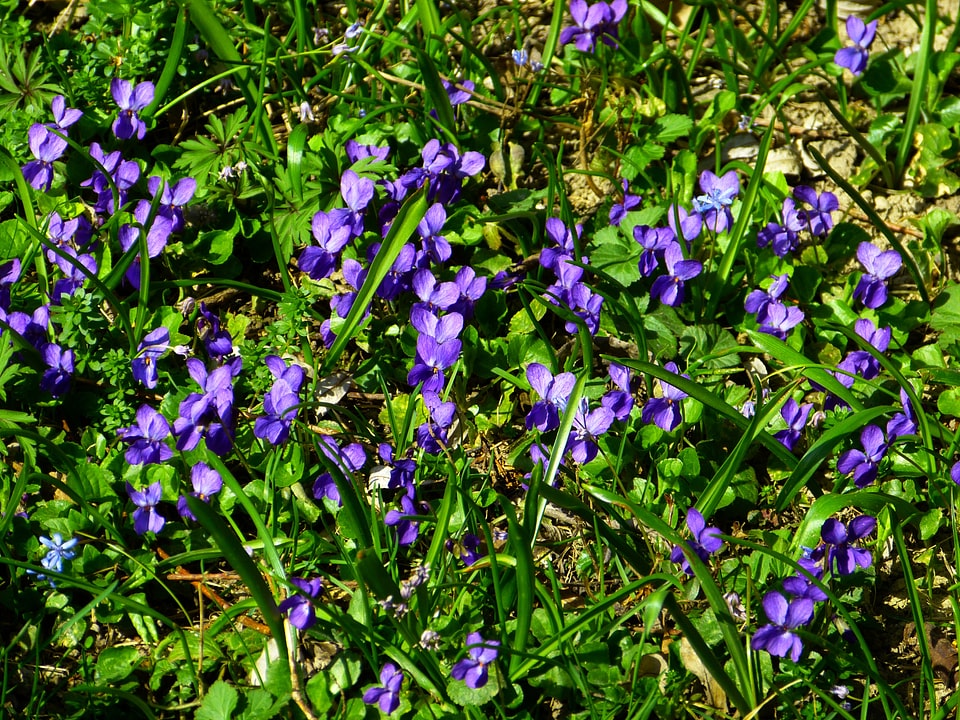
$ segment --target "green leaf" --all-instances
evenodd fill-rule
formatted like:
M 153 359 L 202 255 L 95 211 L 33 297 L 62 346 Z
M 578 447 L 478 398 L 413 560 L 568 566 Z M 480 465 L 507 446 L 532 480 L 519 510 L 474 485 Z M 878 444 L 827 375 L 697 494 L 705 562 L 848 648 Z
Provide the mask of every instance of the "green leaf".
M 261 688 L 255 688 L 245 692 L 243 696 L 245 702 L 242 710 L 237 717 L 237 720 L 271 720 L 277 716 L 280 707 L 276 705 L 270 693 Z
M 636 242 L 624 238 L 616 227 L 610 226 L 597 232 L 594 236 L 595 249 L 590 252 L 591 265 L 604 272 L 624 287 L 628 287 L 640 278 L 638 263 L 640 252 L 640 247 Z
M 234 711 L 238 707 L 239 695 L 236 689 L 222 680 L 217 680 L 210 688 L 196 714 L 196 720 L 232 720 Z
M 650 135 L 659 143 L 666 144 L 689 134 L 693 127 L 693 121 L 688 115 L 669 114 L 657 119 L 650 128 Z
M 139 663 L 141 658 L 139 651 L 136 647 L 126 646 L 122 647 L 110 647 L 103 650 L 98 657 L 95 670 L 96 681 L 106 684 L 118 683 L 128 677 Z
M 489 669 L 489 678 L 487 684 L 480 688 L 474 689 L 467 687 L 464 681 L 451 680 L 447 687 L 447 691 L 451 701 L 460 706 L 477 706 L 482 705 L 496 697 L 499 691 L 499 678 L 496 669 L 492 667 Z
M 960 389 L 956 388 L 950 388 L 940 394 L 937 400 L 937 408 L 943 414 L 955 417 L 960 417 Z
M 960 338 L 960 283 L 951 283 L 938 296 L 930 320 L 930 326 L 941 333 L 941 340 L 945 346 Z
M 921 540 L 926 541 L 935 535 L 944 523 L 943 508 L 933 508 L 923 515 L 919 524 Z

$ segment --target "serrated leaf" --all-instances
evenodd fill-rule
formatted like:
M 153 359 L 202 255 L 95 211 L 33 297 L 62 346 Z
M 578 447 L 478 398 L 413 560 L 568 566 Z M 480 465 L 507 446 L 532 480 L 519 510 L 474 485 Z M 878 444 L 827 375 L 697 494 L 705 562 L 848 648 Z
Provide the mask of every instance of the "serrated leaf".
M 590 260 L 591 264 L 608 275 L 626 288 L 640 278 L 638 263 L 640 252 L 639 244 L 627 239 L 614 227 L 607 227 L 595 234 L 595 243 L 596 247 L 590 254 Z
M 651 142 L 647 142 L 641 145 L 636 145 L 628 149 L 623 156 L 624 161 L 621 170 L 621 175 L 629 181 L 631 181 L 643 170 L 655 160 L 662 158 L 665 154 L 665 147 Z
M 239 695 L 236 689 L 222 680 L 217 680 L 210 688 L 196 714 L 196 720 L 232 720 L 234 712 L 238 704 Z
M 277 708 L 271 694 L 265 690 L 260 688 L 255 688 L 244 693 L 244 706 L 242 712 L 238 715 L 237 720 L 270 720 L 277 716 Z

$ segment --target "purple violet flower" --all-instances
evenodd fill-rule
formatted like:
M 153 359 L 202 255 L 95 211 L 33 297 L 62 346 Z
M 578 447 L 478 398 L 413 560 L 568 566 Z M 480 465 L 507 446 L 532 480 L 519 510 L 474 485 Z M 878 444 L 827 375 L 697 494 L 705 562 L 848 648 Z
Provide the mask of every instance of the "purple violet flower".
M 668 225 L 673 232 L 676 238 L 683 237 L 689 250 L 690 244 L 701 234 L 703 222 L 702 216 L 697 212 L 690 213 L 682 206 L 671 204 L 667 209 L 667 217 Z
M 875 425 L 869 425 L 861 432 L 861 440 L 862 450 L 856 449 L 847 450 L 839 459 L 837 466 L 838 471 L 845 475 L 853 472 L 854 482 L 857 488 L 863 488 L 872 483 L 877 477 L 879 463 L 885 455 L 888 446 L 884 439 L 883 429 Z
M 422 394 L 424 404 L 429 414 L 429 420 L 416 428 L 416 441 L 418 446 L 429 454 L 439 454 L 448 441 L 447 430 L 452 426 L 456 411 L 456 403 L 441 401 L 436 391 L 424 390 Z
M 166 523 L 165 518 L 158 513 L 156 507 L 162 498 L 162 491 L 161 484 L 157 480 L 142 491 L 137 491 L 129 482 L 125 483 L 130 500 L 138 507 L 133 513 L 134 529 L 140 536 L 148 531 L 159 533 Z
M 769 286 L 767 290 L 758 289 L 754 290 L 747 296 L 744 307 L 747 312 L 756 313 L 758 323 L 763 324 L 767 319 L 767 311 L 771 304 L 780 303 L 780 298 L 786 290 L 789 284 L 789 275 L 785 274 L 771 276 L 773 282 Z
M 145 336 L 138 346 L 138 353 L 132 362 L 132 377 L 149 389 L 156 388 L 158 381 L 158 374 L 157 361 L 169 348 L 170 337 L 169 330 L 165 327 L 161 326 Z
M 469 101 L 475 88 L 475 83 L 470 80 L 458 80 L 455 84 L 442 78 L 441 82 L 448 95 L 449 102 L 452 107 L 463 104 Z
M 352 139 L 346 142 L 345 146 L 345 150 L 347 157 L 352 164 L 356 164 L 360 159 L 369 158 L 382 162 L 386 162 L 390 153 L 390 149 L 389 145 L 385 146 L 363 145 Z
M 793 398 L 789 398 L 781 409 L 781 416 L 787 424 L 787 428 L 774 434 L 775 438 L 789 450 L 792 451 L 799 440 L 802 432 L 805 427 L 813 405 L 808 403 L 800 407 Z
M 815 602 L 822 602 L 828 599 L 826 594 L 803 573 L 799 572 L 797 574 L 783 581 L 783 589 L 795 598 L 805 597 Z M 811 558 L 804 557 L 797 562 L 800 567 L 818 580 L 823 580 L 824 570 Z
M 460 290 L 454 282 L 446 282 L 438 283 L 432 272 L 425 268 L 414 271 L 411 283 L 414 293 L 420 301 L 416 306 L 437 315 L 442 311 L 448 310 L 460 298 Z
M 466 640 L 468 653 L 468 657 L 460 660 L 453 667 L 451 673 L 452 677 L 457 680 L 464 680 L 467 687 L 474 689 L 478 689 L 486 685 L 488 681 L 488 666 L 497 659 L 500 641 L 484 640 L 479 632 L 468 633 Z
M 370 705 L 378 704 L 382 713 L 391 714 L 398 709 L 400 702 L 400 690 L 405 676 L 394 663 L 386 662 L 381 670 L 380 675 L 381 685 L 370 688 L 363 693 L 363 702 Z
M 887 289 L 886 280 L 893 276 L 900 270 L 902 263 L 902 258 L 896 250 L 882 251 L 869 242 L 863 242 L 858 245 L 857 257 L 867 271 L 861 278 L 854 292 L 854 298 L 859 298 L 867 308 L 874 309 L 881 307 L 887 301 Z
M 442 264 L 450 258 L 452 251 L 450 244 L 441 234 L 447 218 L 444 206 L 436 202 L 427 211 L 418 226 L 417 230 L 422 240 L 424 252 L 437 264 Z
M 28 142 L 31 152 L 36 159 L 27 163 L 22 169 L 23 178 L 35 189 L 45 192 L 50 189 L 53 179 L 53 163 L 61 157 L 68 145 L 67 141 L 42 124 L 33 124 L 29 130 L 28 135 Z
M 657 296 L 663 304 L 678 307 L 682 304 L 684 297 L 684 282 L 701 274 L 703 267 L 700 261 L 683 259 L 683 253 L 678 243 L 672 243 L 664 251 L 664 258 L 667 274 L 656 278 L 651 287 L 651 296 Z
M 583 52 L 594 52 L 596 41 L 600 40 L 609 46 L 616 48 L 618 25 L 626 13 L 627 7 L 627 0 L 614 0 L 610 3 L 598 2 L 589 7 L 584 0 L 570 0 L 569 9 L 575 25 L 562 29 L 559 40 L 561 46 L 573 42 L 576 48 Z
M 868 49 L 875 37 L 878 21 L 875 20 L 866 25 L 859 17 L 849 16 L 846 22 L 846 32 L 853 46 L 842 48 L 836 52 L 834 62 L 841 67 L 848 69 L 855 76 L 859 76 L 865 70 L 869 56 Z
M 547 238 L 554 243 L 556 247 L 551 246 L 543 249 L 539 258 L 541 266 L 558 273 L 558 265 L 566 260 L 575 258 L 575 243 L 573 233 L 559 218 L 548 218 L 545 225 Z M 575 229 L 578 239 L 582 231 L 582 226 L 578 224 Z
M 311 599 L 316 597 L 320 594 L 322 587 L 322 578 L 316 578 L 309 580 L 298 578 L 290 578 L 291 584 L 298 588 L 300 592 L 295 592 L 291 594 L 279 604 L 278 609 L 281 614 L 287 614 L 290 624 L 300 630 L 305 630 L 312 626 L 316 621 L 315 613 Z
M 40 388 L 48 392 L 55 398 L 61 397 L 69 389 L 72 377 L 75 370 L 75 355 L 72 349 L 62 349 L 60 345 L 53 343 L 48 343 L 43 346 L 41 354 L 47 367 L 40 380 Z M 13 327 L 13 323 L 9 324 Z
M 721 531 L 716 527 L 707 527 L 703 515 L 695 508 L 690 508 L 687 513 L 686 524 L 691 534 L 691 538 L 686 541 L 690 549 L 699 557 L 702 562 L 707 563 L 710 555 L 718 551 L 724 543 L 719 536 Z M 672 562 L 681 563 L 681 568 L 688 576 L 693 576 L 694 572 L 682 549 L 678 546 L 673 547 L 670 558 Z
M 838 575 L 844 576 L 852 574 L 858 568 L 868 568 L 872 563 L 872 557 L 869 551 L 851 543 L 864 538 L 876 531 L 877 519 L 871 516 L 861 515 L 851 521 L 848 526 L 833 518 L 827 519 L 821 529 L 821 537 L 826 547 L 826 568 L 833 568 Z
M 897 413 L 891 419 L 888 423 L 886 429 L 888 439 L 891 443 L 899 437 L 907 435 L 912 435 L 917 433 L 916 417 L 914 413 L 911 401 L 903 388 L 900 388 L 900 395 L 903 412 Z
M 313 217 L 311 225 L 312 234 L 319 246 L 309 246 L 302 251 L 298 259 L 299 270 L 308 274 L 313 280 L 320 280 L 330 276 L 334 270 L 341 251 L 351 241 L 351 227 L 347 225 L 339 225 L 335 227 L 330 214 L 319 210 Z
M 602 406 L 590 411 L 588 401 L 584 397 L 575 415 L 573 425 L 567 446 L 575 462 L 583 464 L 592 461 L 598 453 L 596 438 L 605 433 L 611 426 L 615 418 L 613 411 L 606 407 Z
M 319 435 L 317 446 L 327 459 L 339 468 L 343 477 L 349 479 L 350 474 L 358 472 L 364 465 L 367 459 L 365 449 L 358 443 L 352 443 L 341 448 L 336 439 L 328 435 Z M 333 477 L 330 472 L 324 472 L 314 481 L 313 492 L 315 499 L 320 500 L 326 498 L 334 502 L 338 507 L 342 505 L 340 494 Z
M 136 425 L 126 428 L 119 429 L 117 433 L 121 440 L 131 444 L 125 454 L 125 458 L 129 464 L 134 465 L 158 464 L 170 459 L 174 454 L 165 442 L 171 431 L 169 423 L 163 415 L 147 405 L 141 405 L 136 414 Z
M 634 406 L 634 402 L 631 387 L 631 370 L 615 362 L 611 362 L 608 369 L 609 377 L 617 389 L 608 391 L 601 397 L 601 404 L 611 410 L 617 420 L 624 421 L 628 419 Z
M 219 473 L 204 462 L 199 462 L 191 468 L 191 482 L 194 490 L 189 494 L 205 502 L 209 503 L 211 497 L 222 490 L 222 479 Z M 178 500 L 178 511 L 182 518 L 196 521 L 196 518 L 190 510 L 185 496 L 181 495 Z
M 183 209 L 192 199 L 196 191 L 197 185 L 196 180 L 190 177 L 182 178 L 171 185 L 158 176 L 151 176 L 148 180 L 148 192 L 155 197 L 160 189 L 160 198 L 159 213 L 171 221 L 171 231 L 175 233 L 181 231 L 185 226 Z
M 147 81 L 139 83 L 134 87 L 127 81 L 115 77 L 111 83 L 111 93 L 120 110 L 119 114 L 112 127 L 115 136 L 119 139 L 131 139 L 135 134 L 138 140 L 142 140 L 146 132 L 146 125 L 139 117 L 138 112 L 143 110 L 154 101 L 155 88 L 152 82 Z
M 375 195 L 375 184 L 373 180 L 360 176 L 352 170 L 348 169 L 342 175 L 340 185 L 342 197 L 347 207 L 335 209 L 330 212 L 331 228 L 349 227 L 351 237 L 359 237 L 364 231 L 364 211 Z
M 731 208 L 733 201 L 739 193 L 739 180 L 735 171 L 731 170 L 719 177 L 709 170 L 704 170 L 700 177 L 699 184 L 704 194 L 693 198 L 693 209 L 703 217 L 703 221 L 707 228 L 715 233 L 721 233 L 728 229 L 733 223 Z
M 199 316 L 196 321 L 196 334 L 202 341 L 209 356 L 220 363 L 228 356 L 232 355 L 234 351 L 231 335 L 226 329 L 222 329 L 219 317 L 207 309 L 206 303 L 200 302 Z
M 652 422 L 666 432 L 671 432 L 682 422 L 682 418 L 680 402 L 689 395 L 663 380 L 659 381 L 662 396 L 649 398 L 642 410 L 641 417 L 642 421 L 648 424 Z M 679 375 L 679 370 L 676 364 L 668 361 L 663 367 L 672 374 Z M 682 377 L 689 379 L 689 375 L 683 373 Z
M 201 388 L 203 393 L 191 393 L 179 404 L 179 415 L 172 429 L 177 438 L 177 449 L 181 451 L 194 449 L 202 438 L 206 439 L 207 448 L 219 456 L 227 454 L 232 447 L 233 441 L 232 429 L 234 416 L 233 411 L 234 396 L 232 383 L 234 366 L 230 364 L 218 367 L 208 373 L 203 363 L 194 357 L 187 360 L 188 372 Z
M 547 432 L 559 428 L 559 413 L 564 411 L 576 381 L 574 374 L 569 372 L 564 372 L 554 376 L 544 365 L 535 362 L 529 364 L 526 371 L 526 377 L 532 389 L 537 392 L 541 399 L 534 404 L 526 416 L 525 422 L 527 429 L 536 428 L 542 432 Z
M 799 659 L 803 648 L 801 640 L 793 631 L 800 627 L 808 624 L 813 619 L 814 601 L 806 597 L 800 597 L 788 602 L 786 598 L 778 592 L 768 592 L 762 602 L 764 611 L 770 623 L 758 629 L 751 641 L 751 647 L 754 651 L 765 650 L 772 656 L 783 657 L 789 656 L 796 663 Z
M 611 225 L 618 226 L 625 218 L 628 212 L 639 206 L 642 200 L 641 196 L 630 194 L 628 191 L 628 181 L 622 178 L 623 198 L 622 202 L 614 203 L 609 212 L 609 220 Z
M 66 107 L 66 98 L 62 95 L 58 95 L 51 101 L 51 108 L 54 118 L 54 122 L 53 126 L 64 134 L 67 134 L 68 128 L 77 122 L 83 116 L 83 112 L 77 109 Z
M 757 330 L 774 336 L 785 341 L 790 331 L 804 319 L 804 314 L 797 306 L 787 306 L 778 301 L 765 306 L 766 318 Z
M 875 357 L 865 350 L 856 350 L 849 353 L 837 366 L 844 373 L 837 373 L 838 380 L 845 386 L 849 388 L 853 386 L 854 376 L 859 376 L 866 380 L 874 379 L 879 375 L 881 367 L 879 362 Z M 878 330 L 871 320 L 861 318 L 856 321 L 855 328 L 856 333 L 879 352 L 883 353 L 888 349 L 892 334 L 892 330 L 889 326 Z
M 303 368 L 295 364 L 288 366 L 279 356 L 271 355 L 265 359 L 265 363 L 275 378 L 274 384 L 264 397 L 263 404 L 265 415 L 255 419 L 254 436 L 264 439 L 274 446 L 279 445 L 287 440 L 293 423 L 298 413 L 300 403 L 299 392 L 305 376 Z
M 833 193 L 826 191 L 818 196 L 815 190 L 807 186 L 797 186 L 793 192 L 795 197 L 808 205 L 810 209 L 803 212 L 807 226 L 814 237 L 825 237 L 833 227 L 832 213 L 839 209 L 839 203 L 837 198 Z
M 638 264 L 641 276 L 648 277 L 652 275 L 658 266 L 660 257 L 662 258 L 666 249 L 676 244 L 676 236 L 673 230 L 669 228 L 655 228 L 643 225 L 633 227 L 633 235 L 635 240 L 643 249 L 640 256 Z
M 457 273 L 453 281 L 459 292 L 459 299 L 451 306 L 450 310 L 461 315 L 466 319 L 474 317 L 474 308 L 476 303 L 484 294 L 487 288 L 487 277 L 477 277 L 475 271 L 470 266 L 464 266 Z

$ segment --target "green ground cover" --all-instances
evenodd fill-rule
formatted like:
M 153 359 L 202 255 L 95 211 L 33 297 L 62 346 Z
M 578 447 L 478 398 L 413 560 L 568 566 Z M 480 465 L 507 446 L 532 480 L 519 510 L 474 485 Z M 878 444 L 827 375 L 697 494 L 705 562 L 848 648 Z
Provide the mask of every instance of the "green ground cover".
M 957 10 L 934 1 L 863 6 L 710 3 L 664 8 L 644 2 L 349 3 L 92 0 L 67 5 L 0 3 L 0 644 L 2 712 L 29 718 L 377 718 L 948 718 L 956 715 L 959 542 L 957 531 L 960 305 L 956 245 L 960 114 Z

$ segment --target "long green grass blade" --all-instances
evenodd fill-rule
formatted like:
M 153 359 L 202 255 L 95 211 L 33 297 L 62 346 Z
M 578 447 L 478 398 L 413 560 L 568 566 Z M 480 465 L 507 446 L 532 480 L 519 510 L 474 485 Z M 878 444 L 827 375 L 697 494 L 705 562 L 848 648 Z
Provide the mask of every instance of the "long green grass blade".
M 155 110 L 160 106 L 177 74 L 178 67 L 186 44 L 187 26 L 187 12 L 182 6 L 178 12 L 170 47 L 160 76 L 155 85 L 154 101 L 143 111 L 145 115 L 152 117 Z
M 809 380 L 821 386 L 844 401 L 855 410 L 863 410 L 863 405 L 850 391 L 838 381 L 836 377 L 819 363 L 811 361 L 801 353 L 793 349 L 780 339 L 767 334 L 748 330 L 747 334 L 756 346 L 784 365 L 786 369 L 794 369 L 798 371 Z
M 895 162 L 895 177 L 898 183 L 903 182 L 909 156 L 914 144 L 914 134 L 918 125 L 922 111 L 926 108 L 928 79 L 931 72 L 930 66 L 936 34 L 939 5 L 937 0 L 926 0 L 917 62 L 907 112 L 904 118 L 904 126 L 897 150 Z
M 617 362 L 640 372 L 653 376 L 678 388 L 745 431 L 750 427 L 752 421 L 736 409 L 698 383 L 672 373 L 660 366 L 637 360 L 614 358 Z M 789 467 L 795 467 L 797 458 L 768 433 L 759 433 L 757 437 L 760 443 L 774 454 Z
M 258 607 L 278 646 L 281 657 L 287 657 L 287 643 L 282 619 L 273 596 L 260 571 L 246 552 L 241 540 L 207 503 L 190 495 L 186 495 L 188 506 L 199 522 L 207 531 L 228 562 L 240 576 Z

